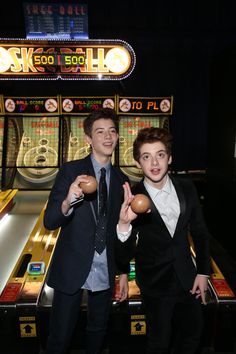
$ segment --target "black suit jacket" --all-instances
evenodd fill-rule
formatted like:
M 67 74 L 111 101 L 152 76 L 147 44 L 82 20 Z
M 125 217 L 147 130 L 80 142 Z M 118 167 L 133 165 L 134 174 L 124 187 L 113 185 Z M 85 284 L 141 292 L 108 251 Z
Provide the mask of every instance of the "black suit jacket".
M 197 192 L 194 185 L 191 181 L 185 179 L 171 178 L 179 198 L 180 206 L 180 214 L 173 238 L 170 234 L 154 204 L 151 201 L 151 213 L 141 214 L 138 217 L 133 223 L 133 229 L 131 237 L 123 244 L 131 258 L 135 255 L 136 276 L 136 280 L 142 292 L 148 295 L 158 295 L 169 294 L 173 291 L 172 282 L 177 277 L 185 290 L 191 290 L 196 274 L 201 274 L 210 275 L 209 237 L 208 232 L 205 224 Z M 195 250 L 197 255 L 196 260 L 196 268 L 193 264 L 188 237 L 189 232 L 194 242 Z M 149 196 L 142 181 L 133 188 L 133 194 L 143 193 Z
M 84 201 L 79 203 L 75 206 L 72 214 L 68 216 L 63 215 L 61 209 L 61 205 L 67 194 L 70 186 L 78 175 L 85 174 L 95 176 L 90 155 L 84 159 L 68 162 L 63 165 L 59 171 L 56 178 L 55 183 L 51 191 L 44 216 L 44 224 L 47 229 L 52 230 L 61 227 L 61 231 L 57 242 L 51 263 L 47 283 L 55 289 L 70 294 L 76 292 L 84 283 L 90 271 L 94 255 L 94 241 L 96 224 L 95 219 L 97 211 L 97 192 L 85 195 Z M 117 271 L 125 273 L 129 272 L 129 263 L 122 263 L 118 271 L 115 256 L 115 246 L 117 242 L 116 225 L 118 221 L 121 203 L 123 202 L 123 183 L 129 179 L 118 169 L 112 166 L 110 176 L 109 198 L 108 207 L 108 219 L 106 241 L 108 267 L 110 286 L 113 287 L 114 283 L 114 278 Z M 119 254 L 117 258 L 119 261 Z

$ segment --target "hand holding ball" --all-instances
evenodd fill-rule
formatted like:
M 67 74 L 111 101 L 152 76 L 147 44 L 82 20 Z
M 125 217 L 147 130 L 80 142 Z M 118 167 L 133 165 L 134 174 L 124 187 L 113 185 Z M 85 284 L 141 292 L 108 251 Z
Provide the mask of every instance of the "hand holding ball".
M 86 177 L 88 181 L 89 182 L 80 182 L 80 184 L 79 185 L 82 190 L 84 194 L 88 194 L 93 193 L 96 191 L 97 187 L 97 182 L 95 177 L 93 176 L 88 176 Z
M 142 194 L 136 194 L 130 205 L 133 212 L 137 214 L 143 213 L 147 212 L 150 207 L 150 203 L 149 199 L 146 195 Z

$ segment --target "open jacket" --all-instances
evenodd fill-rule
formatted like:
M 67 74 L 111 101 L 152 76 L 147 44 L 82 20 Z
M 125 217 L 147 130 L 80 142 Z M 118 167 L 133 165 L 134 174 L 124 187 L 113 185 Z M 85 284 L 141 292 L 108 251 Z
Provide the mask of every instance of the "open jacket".
M 85 158 L 65 163 L 60 169 L 58 173 L 53 187 L 50 194 L 44 217 L 44 224 L 47 229 L 52 230 L 57 228 L 61 228 L 60 234 L 58 239 L 50 266 L 48 279 L 47 281 L 48 285 L 60 291 L 70 294 L 75 292 L 82 287 L 90 271 L 94 255 L 94 244 L 96 223 L 97 205 L 97 191 L 92 194 L 86 194 L 83 201 L 74 206 L 73 212 L 69 216 L 65 216 L 60 209 L 63 201 L 66 197 L 70 186 L 78 175 L 84 174 L 96 176 L 95 175 L 90 155 Z M 119 261 L 119 254 L 115 254 L 115 248 L 118 243 L 116 231 L 116 227 L 119 217 L 120 208 L 123 201 L 123 185 L 128 179 L 120 170 L 112 166 L 110 173 L 110 179 L 108 209 L 108 217 L 106 241 L 107 258 L 110 286 L 113 287 L 116 272 L 127 273 L 129 270 L 129 263 L 118 265 L 118 270 L 116 259 Z
M 172 238 L 156 207 L 149 196 L 151 203 L 151 212 L 139 215 L 132 223 L 133 227 L 131 236 L 123 245 L 129 258 L 135 257 L 136 277 L 136 281 L 142 292 L 151 295 L 168 295 L 171 291 L 171 281 L 176 275 L 186 291 L 191 289 L 197 273 L 206 275 L 210 275 L 209 235 L 204 220 L 196 189 L 192 182 L 183 178 L 171 177 L 173 183 L 176 190 L 180 205 L 180 213 L 175 232 Z M 144 187 L 143 180 L 133 188 L 133 194 L 141 193 L 150 196 Z M 188 238 L 189 233 L 192 237 L 196 254 L 196 267 L 193 261 L 190 250 L 189 238 Z

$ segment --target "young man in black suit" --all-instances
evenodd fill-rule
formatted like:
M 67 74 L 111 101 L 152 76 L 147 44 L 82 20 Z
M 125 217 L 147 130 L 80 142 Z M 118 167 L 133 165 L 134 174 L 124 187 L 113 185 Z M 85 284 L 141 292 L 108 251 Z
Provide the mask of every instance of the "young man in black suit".
M 120 208 L 123 201 L 123 185 L 128 179 L 122 172 L 111 164 L 112 155 L 118 140 L 117 117 L 113 109 L 106 108 L 91 112 L 84 122 L 85 139 L 91 147 L 91 154 L 83 159 L 67 162 L 60 168 L 50 194 L 44 217 L 44 225 L 49 230 L 61 228 L 51 264 L 47 284 L 54 289 L 54 295 L 51 314 L 50 331 L 46 350 L 46 354 L 63 354 L 68 352 L 72 336 L 78 317 L 83 291 L 87 289 L 87 299 L 88 311 L 86 331 L 87 335 L 86 354 L 101 353 L 104 339 L 106 332 L 114 285 L 115 275 L 120 273 L 120 291 L 117 295 L 117 301 L 123 301 L 127 296 L 128 290 L 127 273 L 129 269 L 129 264 L 122 264 L 118 270 L 115 255 L 116 242 L 118 244 L 116 233 L 116 227 L 119 217 Z M 102 167 L 106 169 L 107 199 L 105 223 L 102 225 L 105 230 L 105 243 L 101 250 L 95 249 L 95 235 L 97 231 L 98 200 L 97 191 L 91 194 L 83 194 L 80 183 L 88 181 L 87 175 L 92 175 L 99 181 Z
M 196 189 L 191 181 L 168 175 L 168 168 L 172 161 L 171 149 L 172 145 L 172 137 L 169 132 L 161 128 L 152 128 L 141 129 L 134 142 L 133 149 L 133 155 L 138 167 L 142 169 L 144 176 L 143 180 L 136 185 L 132 191 L 126 182 L 124 186 L 125 199 L 121 209 L 120 217 L 117 229 L 119 237 L 131 258 L 135 255 L 136 275 L 136 280 L 141 292 L 145 307 L 147 327 L 147 354 L 191 354 L 196 353 L 201 339 L 203 324 L 202 303 L 206 304 L 206 293 L 210 271 L 209 236 L 203 217 Z M 147 213 L 138 215 L 133 212 L 130 205 L 134 197 L 138 193 L 144 194 L 150 198 L 150 208 Z M 194 243 L 196 255 L 195 261 L 192 259 L 188 237 L 190 233 Z

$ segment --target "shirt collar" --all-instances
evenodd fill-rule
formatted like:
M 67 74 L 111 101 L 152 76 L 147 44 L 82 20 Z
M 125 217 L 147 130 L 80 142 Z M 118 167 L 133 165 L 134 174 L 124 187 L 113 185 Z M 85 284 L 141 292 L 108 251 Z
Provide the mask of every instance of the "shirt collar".
M 95 175 L 98 176 L 99 173 L 101 168 L 104 167 L 106 169 L 106 173 L 109 173 L 110 172 L 111 162 L 109 162 L 105 165 L 104 166 L 100 165 L 98 161 L 94 159 L 96 158 L 93 157 L 93 155 L 91 155 L 91 159 L 94 170 L 95 171 Z
M 166 183 L 165 184 L 162 189 L 159 189 L 154 187 L 149 184 L 148 183 L 146 179 L 144 179 L 144 182 L 143 182 L 146 189 L 150 195 L 150 196 L 154 198 L 162 191 L 167 193 L 170 194 L 172 189 L 171 181 L 169 176 L 167 175 Z

